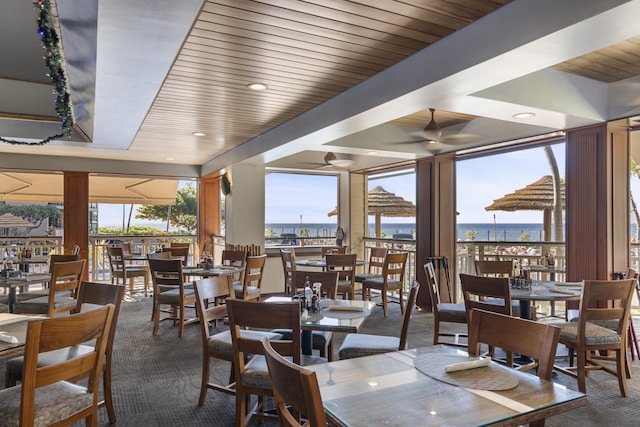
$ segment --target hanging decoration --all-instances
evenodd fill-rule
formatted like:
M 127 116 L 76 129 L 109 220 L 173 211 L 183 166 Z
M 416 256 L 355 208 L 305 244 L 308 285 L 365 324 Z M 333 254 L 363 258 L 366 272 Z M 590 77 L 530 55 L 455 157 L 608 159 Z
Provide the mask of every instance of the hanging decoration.
M 66 77 L 63 65 L 64 61 L 60 47 L 60 41 L 57 32 L 51 23 L 50 6 L 50 0 L 34 0 L 33 4 L 38 14 L 37 18 L 38 30 L 38 34 L 42 41 L 46 53 L 44 57 L 46 65 L 49 70 L 48 75 L 54 85 L 55 103 L 55 109 L 57 114 L 61 121 L 61 129 L 59 133 L 50 136 L 38 142 L 30 142 L 8 139 L 0 136 L 0 141 L 11 144 L 22 145 L 43 145 L 55 139 L 70 136 L 72 132 L 74 123 L 69 91 L 68 90 Z

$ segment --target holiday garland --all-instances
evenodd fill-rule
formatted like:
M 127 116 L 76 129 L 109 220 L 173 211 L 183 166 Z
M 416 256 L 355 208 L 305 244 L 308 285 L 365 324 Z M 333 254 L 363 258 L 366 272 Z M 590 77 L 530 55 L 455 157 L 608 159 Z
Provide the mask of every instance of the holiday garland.
M 44 58 L 49 71 L 48 75 L 54 85 L 55 103 L 55 109 L 61 121 L 61 131 L 42 140 L 37 142 L 29 142 L 7 139 L 0 136 L 0 140 L 9 144 L 28 145 L 43 145 L 55 139 L 70 136 L 72 132 L 74 123 L 69 93 L 67 89 L 66 78 L 63 66 L 63 58 L 59 46 L 59 41 L 58 34 L 50 23 L 50 0 L 34 0 L 33 4 L 38 13 L 37 21 L 38 27 L 38 34 L 43 42 L 43 47 L 46 51 Z

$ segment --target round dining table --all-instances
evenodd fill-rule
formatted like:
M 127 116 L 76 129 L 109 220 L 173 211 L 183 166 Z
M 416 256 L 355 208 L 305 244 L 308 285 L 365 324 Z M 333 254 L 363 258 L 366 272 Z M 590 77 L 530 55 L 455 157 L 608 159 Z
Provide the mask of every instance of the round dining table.
M 526 319 L 531 319 L 531 301 L 548 301 L 553 303 L 557 301 L 580 300 L 582 295 L 582 282 L 570 282 L 540 281 L 534 280 L 531 287 L 526 289 L 520 288 L 510 288 L 511 299 L 519 301 L 520 307 L 520 317 Z

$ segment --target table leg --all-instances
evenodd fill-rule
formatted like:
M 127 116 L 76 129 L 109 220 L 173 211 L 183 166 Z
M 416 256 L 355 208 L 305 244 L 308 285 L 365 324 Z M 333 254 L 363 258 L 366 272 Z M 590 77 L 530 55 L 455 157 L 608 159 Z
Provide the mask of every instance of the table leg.
M 14 311 L 14 307 L 16 303 L 16 287 L 9 287 L 8 304 L 9 313 L 13 313 Z
M 301 336 L 302 342 L 301 344 L 302 348 L 302 354 L 305 355 L 312 355 L 312 331 L 310 330 L 304 330 L 303 328 L 302 333 L 302 338 Z
M 520 316 L 520 318 L 531 320 L 531 305 L 530 301 L 526 300 L 519 300 Z

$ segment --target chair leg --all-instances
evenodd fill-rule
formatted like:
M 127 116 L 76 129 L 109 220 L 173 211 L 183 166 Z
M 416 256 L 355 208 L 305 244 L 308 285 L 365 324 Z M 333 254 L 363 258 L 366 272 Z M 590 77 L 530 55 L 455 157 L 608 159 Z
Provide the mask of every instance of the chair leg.
M 5 370 L 5 388 L 9 388 L 17 385 L 17 380 L 18 380 L 12 373 L 7 370 Z
M 387 318 L 388 316 L 388 307 L 387 294 L 385 290 L 383 288 L 382 295 L 382 300 L 384 317 Z
M 621 394 L 624 398 L 628 396 L 628 391 L 626 379 L 627 365 L 627 360 L 626 347 L 615 351 L 617 354 L 616 360 L 618 381 Z
M 577 372 L 578 388 L 581 393 L 586 393 L 586 363 L 587 365 L 586 357 L 586 353 L 583 351 L 577 351 Z
M 156 303 L 153 315 L 154 326 L 153 331 L 153 336 L 157 335 L 158 331 L 159 324 L 160 318 L 159 320 L 160 314 L 160 304 Z
M 439 321 L 434 321 L 433 341 L 433 345 L 437 345 L 439 340 Z
M 207 353 L 203 359 L 203 369 L 202 374 L 201 387 L 198 405 L 203 406 L 205 402 L 208 389 L 208 384 L 210 372 L 210 357 Z
M 179 320 L 179 338 L 182 338 L 184 334 L 185 316 L 185 307 L 186 306 L 182 305 L 178 307 L 179 313 L 180 311 Z
M 103 373 L 103 384 L 104 392 L 105 404 L 107 411 L 109 422 L 112 424 L 116 423 L 116 418 L 115 409 L 113 403 L 113 399 L 111 385 L 111 369 L 108 363 Z

